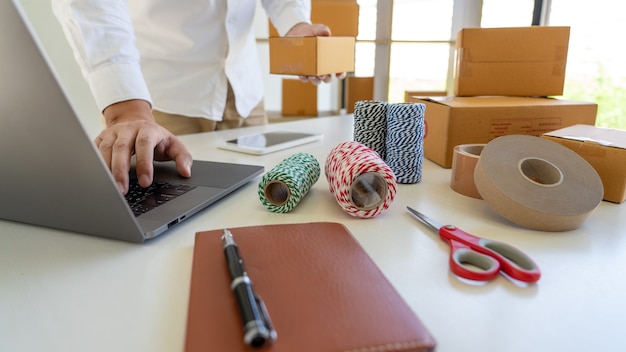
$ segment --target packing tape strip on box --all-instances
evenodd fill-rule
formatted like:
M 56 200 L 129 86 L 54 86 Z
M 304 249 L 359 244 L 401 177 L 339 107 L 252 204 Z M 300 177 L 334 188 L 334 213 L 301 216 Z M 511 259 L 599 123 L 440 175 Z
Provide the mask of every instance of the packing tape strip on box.
M 578 228 L 601 203 L 604 191 L 600 177 L 592 166 L 575 152 L 557 143 L 534 136 L 522 135 L 507 135 L 495 139 L 487 143 L 480 154 L 474 172 L 474 178 L 477 190 L 493 210 L 514 223 L 534 230 L 547 231 L 568 231 Z

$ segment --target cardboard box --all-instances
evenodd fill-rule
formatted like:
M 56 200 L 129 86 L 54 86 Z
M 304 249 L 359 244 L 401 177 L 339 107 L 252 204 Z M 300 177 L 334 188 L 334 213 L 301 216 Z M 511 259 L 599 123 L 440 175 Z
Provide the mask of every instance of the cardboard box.
M 602 180 L 604 188 L 604 200 L 617 203 L 622 203 L 626 198 L 626 131 L 622 130 L 602 128 L 593 126 L 583 125 L 576 125 L 543 134 L 542 137 L 561 144 L 571 149 L 580 155 L 592 165 Z
M 446 91 L 421 91 L 409 90 L 405 90 L 404 93 L 404 102 L 412 102 L 416 99 L 423 98 L 439 96 L 446 96 L 448 95 Z
M 283 79 L 282 84 L 282 115 L 287 116 L 317 116 L 318 112 L 318 88 L 316 85 L 306 82 L 302 82 L 298 79 Z
M 332 36 L 343 36 L 356 37 L 358 33 L 359 6 L 355 0 L 337 0 L 331 1 L 317 0 L 313 0 L 311 6 L 311 22 L 317 24 L 324 24 L 330 28 Z M 277 37 L 279 34 L 270 22 L 269 27 L 269 37 Z
M 304 75 L 314 76 L 319 75 L 333 74 L 341 72 L 354 72 L 355 45 L 355 37 L 269 37 L 270 61 L 270 73 L 275 74 Z
M 374 92 L 374 77 L 358 77 L 350 76 L 345 78 L 346 86 L 346 105 L 345 103 L 346 113 L 350 114 L 354 112 L 354 106 L 357 101 L 369 100 L 373 100 Z
M 456 96 L 500 95 L 507 96 L 557 96 L 563 93 L 570 29 L 569 27 L 556 27 L 534 26 L 532 27 L 500 28 L 465 28 L 458 33 L 456 46 L 455 88 L 454 92 Z
M 486 143 L 499 136 L 514 134 L 522 134 L 540 136 L 544 133 L 576 124 L 583 124 L 594 125 L 597 111 L 597 104 L 548 98 L 512 97 L 433 97 L 424 99 L 411 99 L 417 102 L 423 103 L 427 106 L 425 111 L 426 133 L 424 141 L 424 149 L 425 157 L 442 166 L 448 168 L 452 167 L 453 148 L 458 145 L 465 144 Z

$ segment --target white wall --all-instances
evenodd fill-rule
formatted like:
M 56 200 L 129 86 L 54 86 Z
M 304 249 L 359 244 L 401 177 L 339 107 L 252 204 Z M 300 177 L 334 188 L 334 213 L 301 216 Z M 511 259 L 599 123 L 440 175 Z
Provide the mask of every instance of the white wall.
M 100 114 L 87 84 L 84 80 L 77 65 L 74 60 L 72 52 L 57 21 L 52 12 L 50 2 L 39 0 L 19 0 L 22 4 L 49 57 L 60 80 L 61 84 L 68 94 L 69 98 L 90 136 L 95 137 L 103 127 Z M 259 40 L 258 48 L 265 76 L 265 103 L 267 111 L 281 111 L 281 81 L 286 76 L 269 75 L 269 49 L 266 39 L 268 35 L 268 20 L 262 8 L 259 0 L 257 0 L 257 9 L 255 23 L 256 36 Z M 337 80 L 333 80 L 331 84 L 320 85 L 318 89 L 318 110 L 323 111 L 334 111 L 338 110 L 337 96 L 338 88 Z

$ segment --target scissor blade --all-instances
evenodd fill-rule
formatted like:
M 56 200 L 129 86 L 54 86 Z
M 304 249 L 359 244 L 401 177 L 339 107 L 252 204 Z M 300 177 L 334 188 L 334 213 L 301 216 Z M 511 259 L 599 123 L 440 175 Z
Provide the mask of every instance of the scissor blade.
M 438 232 L 441 227 L 443 227 L 444 226 L 422 213 L 412 208 L 407 206 L 407 210 L 416 217 L 416 219 L 428 226 L 433 230 L 433 231 Z

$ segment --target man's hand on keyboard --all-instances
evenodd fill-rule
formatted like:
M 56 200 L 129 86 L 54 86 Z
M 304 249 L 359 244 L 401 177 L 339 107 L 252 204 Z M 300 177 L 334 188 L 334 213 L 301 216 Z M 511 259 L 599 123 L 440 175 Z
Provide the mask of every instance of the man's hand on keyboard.
M 146 187 L 152 183 L 153 177 L 153 161 L 163 161 L 174 160 L 180 175 L 184 177 L 191 177 L 192 157 L 182 142 L 174 135 L 154 121 L 149 103 L 142 100 L 131 100 L 109 105 L 104 111 L 104 115 L 106 122 L 106 127 L 95 140 L 96 145 L 108 166 L 121 192 L 125 195 L 128 190 L 130 163 L 132 155 L 136 155 L 136 163 L 137 177 L 141 186 Z

